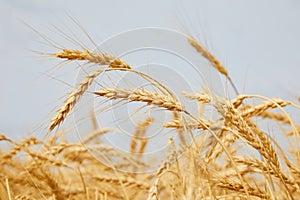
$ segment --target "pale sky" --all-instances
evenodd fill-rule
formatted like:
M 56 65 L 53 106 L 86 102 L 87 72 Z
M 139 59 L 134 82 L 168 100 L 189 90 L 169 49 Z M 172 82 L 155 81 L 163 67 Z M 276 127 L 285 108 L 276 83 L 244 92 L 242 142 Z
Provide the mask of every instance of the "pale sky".
M 56 25 L 63 31 L 68 32 L 69 28 L 77 27 L 70 20 L 69 15 L 77 19 L 94 39 L 99 42 L 123 31 L 143 27 L 156 27 L 167 28 L 180 31 L 190 31 L 199 38 L 207 43 L 212 51 L 226 65 L 232 78 L 241 92 L 255 94 L 292 99 L 300 95 L 299 90 L 300 58 L 299 53 L 300 37 L 300 2 L 296 0 L 254 0 L 250 1 L 228 0 L 219 1 L 215 0 L 206 1 L 202 0 L 187 1 L 159 0 L 145 1 L 137 0 L 117 1 L 89 0 L 85 1 L 31 0 L 0 0 L 0 53 L 1 59 L 0 88 L 1 92 L 0 105 L 0 131 L 14 138 L 18 138 L 32 134 L 42 134 L 54 112 L 54 108 L 61 104 L 66 93 L 71 87 L 42 74 L 58 63 L 39 56 L 31 51 L 48 52 L 52 49 L 40 43 L 41 39 L 35 32 L 26 26 L 24 22 L 33 27 L 40 32 L 52 37 L 53 29 L 52 25 Z M 49 74 L 72 85 L 75 80 L 76 71 L 67 65 L 68 69 L 62 68 Z M 84 38 L 83 32 L 78 38 Z M 182 30 L 182 23 L 187 30 Z M 65 43 L 61 38 L 58 42 Z

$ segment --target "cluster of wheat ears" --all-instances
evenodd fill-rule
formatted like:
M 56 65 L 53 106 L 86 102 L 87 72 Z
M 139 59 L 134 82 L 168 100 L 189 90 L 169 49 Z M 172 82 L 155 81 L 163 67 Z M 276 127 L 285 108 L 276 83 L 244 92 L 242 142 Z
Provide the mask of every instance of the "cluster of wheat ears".
M 89 74 L 69 93 L 63 104 L 51 120 L 47 140 L 43 141 L 33 137 L 17 142 L 10 139 L 7 134 L 0 134 L 0 142 L 11 144 L 11 149 L 0 151 L 0 199 L 100 199 L 146 199 L 150 200 L 167 199 L 300 199 L 300 171 L 299 126 L 294 122 L 286 111 L 287 106 L 298 110 L 299 106 L 295 103 L 277 98 L 272 99 L 257 95 L 246 95 L 238 94 L 232 99 L 221 97 L 207 91 L 200 91 L 196 93 L 183 93 L 186 98 L 198 104 L 200 109 L 206 106 L 214 108 L 219 114 L 218 119 L 207 119 L 199 108 L 199 115 L 195 116 L 185 107 L 167 87 L 149 75 L 139 71 L 122 60 L 106 53 L 91 51 L 85 48 L 81 50 L 63 48 L 50 56 L 70 62 L 79 60 L 99 66 L 98 70 Z M 144 78 L 156 88 L 155 92 L 142 88 L 103 87 L 91 93 L 96 97 L 109 101 L 116 101 L 128 104 L 135 102 L 141 103 L 146 107 L 155 107 L 165 112 L 170 112 L 174 119 L 163 124 L 163 129 L 173 129 L 181 142 L 179 146 L 170 138 L 170 154 L 155 172 L 147 172 L 147 166 L 144 173 L 137 173 L 119 170 L 118 166 L 110 166 L 93 156 L 85 146 L 89 143 L 98 144 L 98 150 L 106 153 L 107 157 L 116 155 L 123 158 L 122 165 L 131 168 L 151 165 L 150 161 L 142 159 L 149 140 L 143 136 L 154 119 L 149 117 L 137 124 L 130 145 L 129 154 L 125 154 L 102 143 L 98 139 L 110 132 L 110 128 L 95 128 L 92 134 L 86 133 L 87 137 L 76 143 L 68 142 L 62 137 L 63 131 L 59 127 L 85 94 L 98 76 L 113 71 L 119 71 L 131 73 Z M 187 37 L 187 42 L 221 74 L 233 85 L 229 74 L 223 65 L 211 53 L 192 37 Z M 260 127 L 261 121 L 272 122 L 279 127 L 275 132 L 267 132 Z M 288 148 L 279 145 L 273 136 L 280 133 L 286 139 Z M 195 137 L 194 132 L 200 133 Z

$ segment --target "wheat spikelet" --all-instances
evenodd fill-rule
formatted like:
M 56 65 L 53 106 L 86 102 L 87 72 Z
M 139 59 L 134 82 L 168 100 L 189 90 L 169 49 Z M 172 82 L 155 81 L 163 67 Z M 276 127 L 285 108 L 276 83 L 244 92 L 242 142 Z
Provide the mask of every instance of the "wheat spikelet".
M 14 143 L 11 139 L 7 138 L 4 134 L 0 133 L 0 141 L 7 141 L 11 143 Z
M 165 108 L 171 111 L 180 111 L 180 112 L 184 110 L 182 106 L 177 100 L 173 98 L 168 96 L 164 96 L 156 92 L 151 92 L 145 89 L 133 90 L 124 89 L 118 88 L 102 88 L 101 90 L 94 92 L 94 94 L 105 97 L 111 99 L 122 99 L 130 101 L 135 101 L 144 102 L 148 104 L 149 105 L 156 105 L 156 106 Z
M 252 97 L 249 95 L 238 95 L 235 99 L 231 100 L 231 102 L 234 108 L 238 108 L 241 104 L 242 106 L 243 101 L 246 99 Z
M 15 198 L 15 200 L 34 200 L 36 199 L 31 196 L 22 194 L 21 195 L 17 195 L 13 198 Z
M 183 95 L 187 98 L 192 100 L 196 100 L 203 103 L 209 103 L 211 102 L 211 98 L 208 94 L 202 93 L 197 93 L 191 94 L 184 92 L 183 91 Z
M 149 194 L 147 200 L 159 200 L 158 195 L 158 186 L 160 178 L 161 175 L 159 175 L 155 180 L 150 189 L 149 190 Z
M 116 59 L 118 58 L 114 59 L 110 64 L 109 62 L 109 68 L 118 68 L 116 69 L 120 68 L 127 69 L 131 69 L 131 68 L 127 63 L 120 59 Z
M 295 136 L 299 135 L 300 131 L 300 126 L 299 126 L 295 129 L 297 130 L 292 130 L 286 133 L 287 136 L 294 136 L 297 135 Z
M 99 136 L 107 133 L 112 130 L 108 128 L 104 128 L 102 129 L 97 129 L 95 130 L 89 135 L 84 139 L 83 139 L 82 143 L 85 144 L 89 143 L 90 142 Z

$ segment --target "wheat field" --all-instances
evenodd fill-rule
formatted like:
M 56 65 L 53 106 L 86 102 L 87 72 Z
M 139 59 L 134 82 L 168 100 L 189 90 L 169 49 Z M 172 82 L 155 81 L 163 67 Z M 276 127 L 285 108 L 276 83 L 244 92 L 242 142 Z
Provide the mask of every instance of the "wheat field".
M 300 174 L 299 125 L 289 112 L 292 108 L 298 112 L 300 107 L 297 101 L 293 102 L 278 98 L 267 98 L 262 95 L 240 94 L 226 69 L 219 60 L 194 38 L 190 36 L 185 39 L 200 56 L 207 60 L 212 68 L 217 71 L 228 80 L 236 94 L 234 98 L 219 96 L 208 90 L 194 92 L 182 91 L 184 96 L 188 101 L 196 103 L 199 109 L 197 115 L 193 114 L 174 94 L 172 90 L 149 75 L 140 71 L 125 61 L 106 53 L 93 51 L 86 48 L 80 49 L 61 48 L 56 52 L 50 52 L 47 56 L 66 62 L 74 62 L 81 61 L 98 66 L 98 70 L 88 74 L 70 92 L 51 120 L 43 140 L 31 136 L 22 141 L 15 141 L 9 138 L 9 133 L 0 133 L 0 144 L 5 144 L 10 148 L 2 148 L 0 154 L 0 199 L 18 200 L 41 199 L 57 200 L 68 199 L 85 199 L 94 200 L 117 199 L 146 199 L 150 200 L 167 199 L 294 199 L 300 199 Z M 103 102 L 115 102 L 121 107 L 135 102 L 140 103 L 141 108 L 157 108 L 162 112 L 167 112 L 173 117 L 170 121 L 164 122 L 160 128 L 173 131 L 174 135 L 179 138 L 179 144 L 170 136 L 168 143 L 169 152 L 159 166 L 152 168 L 151 160 L 145 159 L 148 140 L 144 135 L 156 119 L 149 116 L 137 123 L 130 142 L 127 154 L 105 144 L 101 138 L 118 127 L 102 127 L 94 126 L 94 131 L 86 133 L 86 137 L 79 142 L 72 142 L 64 137 L 65 133 L 61 126 L 80 101 L 88 93 Z M 146 80 L 154 90 L 145 87 L 128 88 L 117 86 L 106 87 L 104 83 L 96 91 L 91 91 L 90 87 L 100 75 L 107 74 L 113 72 L 122 72 L 131 73 Z M 105 152 L 105 158 L 110 161 L 117 157 L 122 159 L 115 165 L 109 165 L 91 153 L 91 149 L 87 148 L 87 144 L 92 144 L 100 152 Z M 209 107 L 215 110 L 219 117 L 212 119 L 207 117 L 205 107 Z M 277 127 L 276 132 L 260 127 L 266 123 L 272 123 Z M 286 141 L 277 141 L 275 134 L 283 136 Z M 90 120 L 96 120 L 93 115 Z

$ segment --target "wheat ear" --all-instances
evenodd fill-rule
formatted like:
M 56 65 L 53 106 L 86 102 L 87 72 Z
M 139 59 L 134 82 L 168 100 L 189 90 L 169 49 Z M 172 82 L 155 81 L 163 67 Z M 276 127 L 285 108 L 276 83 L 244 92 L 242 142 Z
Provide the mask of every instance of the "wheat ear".
M 282 100 L 283 99 L 281 99 L 276 98 L 272 100 L 274 101 L 268 101 L 261 104 L 259 104 L 249 108 L 242 112 L 242 116 L 245 118 L 250 118 L 256 116 L 258 116 L 265 112 L 266 110 L 275 108 L 280 107 L 284 107 L 291 104 L 291 102 Z
M 58 110 L 56 115 L 51 119 L 51 123 L 49 129 L 50 132 L 56 127 L 60 125 L 64 120 L 69 112 L 72 110 L 75 105 L 93 82 L 96 77 L 104 70 L 98 70 L 95 72 L 85 77 L 85 79 L 81 82 L 79 84 L 69 95 L 64 102 L 65 104 Z M 84 53 L 78 50 L 70 50 L 66 49 L 64 51 L 52 55 L 61 58 L 66 58 L 70 60 L 86 60 L 90 62 L 94 62 L 103 65 L 109 65 L 108 69 L 132 69 L 129 65 L 123 61 L 107 54 L 92 53 L 86 49 Z
M 131 101 L 145 102 L 149 105 L 157 105 L 155 106 L 166 108 L 167 110 L 174 111 L 183 111 L 183 106 L 175 99 L 169 96 L 164 96 L 159 93 L 155 92 L 151 92 L 145 89 L 133 90 L 124 89 L 118 88 L 102 88 L 101 90 L 94 92 L 94 94 L 105 97 L 111 99 L 121 99 Z
M 211 63 L 212 66 L 216 69 L 223 75 L 225 76 L 232 86 L 236 94 L 238 95 L 239 93 L 231 78 L 230 77 L 228 72 L 222 64 L 222 63 L 218 61 L 216 57 L 212 54 L 204 47 L 198 42 L 197 43 L 196 39 L 190 36 L 188 37 L 188 41 L 193 48 L 198 52 Z
M 251 146 L 257 150 L 261 155 L 276 167 L 279 168 L 279 163 L 276 151 L 275 150 L 271 143 L 261 130 L 256 128 L 258 127 L 251 126 L 254 124 L 249 121 L 247 121 L 244 117 L 244 115 L 240 114 L 237 109 L 235 109 L 231 102 L 227 102 L 223 103 L 219 102 L 218 103 L 214 105 L 218 111 L 222 114 L 225 119 L 225 122 L 226 126 L 234 126 L 238 131 L 240 135 L 241 136 L 247 140 Z
M 195 100 L 203 103 L 210 103 L 212 99 L 211 98 L 208 94 L 202 93 L 191 93 L 183 92 L 182 94 L 187 98 L 191 100 Z
M 101 65 L 108 65 L 112 68 L 124 68 L 131 69 L 131 68 L 127 63 L 122 60 L 115 57 L 109 54 L 96 52 L 92 52 L 86 49 L 83 51 L 77 50 L 63 49 L 63 51 L 51 54 L 53 56 L 58 58 L 67 59 L 71 61 L 76 60 L 85 60 L 91 63 L 95 63 Z
M 145 120 L 141 122 L 140 122 L 136 125 L 136 129 L 131 141 L 130 146 L 130 152 L 132 153 L 136 153 L 137 152 L 142 154 L 145 148 L 147 143 L 147 139 L 145 138 L 144 138 L 147 131 L 147 130 L 152 123 L 154 119 L 150 117 L 149 117 Z M 137 150 L 138 141 L 139 141 L 140 147 L 138 151 Z
M 57 114 L 51 119 L 51 123 L 49 129 L 49 131 L 52 131 L 55 127 L 60 125 L 64 120 L 69 112 L 70 112 L 81 97 L 92 83 L 95 77 L 96 77 L 104 70 L 99 70 L 89 75 L 81 82 L 79 84 L 72 92 L 70 92 L 69 96 L 65 99 L 64 104 L 58 111 L 57 109 Z

